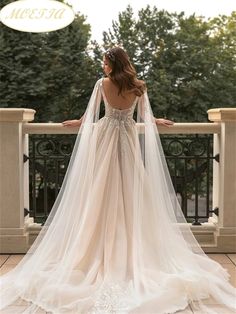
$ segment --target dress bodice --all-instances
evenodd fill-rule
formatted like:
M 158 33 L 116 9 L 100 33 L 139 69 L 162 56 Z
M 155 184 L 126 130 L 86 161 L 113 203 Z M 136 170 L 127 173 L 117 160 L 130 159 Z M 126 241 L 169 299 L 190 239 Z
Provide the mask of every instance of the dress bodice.
M 110 118 L 112 118 L 121 121 L 126 121 L 133 120 L 133 116 L 136 104 L 137 104 L 138 97 L 135 98 L 135 99 L 129 108 L 123 109 L 118 109 L 111 106 L 108 102 L 105 94 L 104 91 L 102 83 L 102 78 L 101 80 L 101 88 L 102 96 L 104 101 L 105 107 L 105 117 Z

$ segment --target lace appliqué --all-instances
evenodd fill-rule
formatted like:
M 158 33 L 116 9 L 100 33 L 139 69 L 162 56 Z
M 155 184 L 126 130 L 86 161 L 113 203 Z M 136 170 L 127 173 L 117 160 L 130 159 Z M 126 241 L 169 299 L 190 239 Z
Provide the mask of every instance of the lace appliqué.
M 114 284 L 105 284 L 102 288 L 102 289 L 97 292 L 95 296 L 95 301 L 94 305 L 91 310 L 88 314 L 126 314 L 131 302 L 132 298 L 132 291 L 131 287 L 126 284 L 122 284 L 116 283 Z
M 134 119 L 132 119 L 132 117 L 121 114 L 118 112 L 114 112 L 110 115 L 107 115 L 103 117 L 108 120 L 109 126 L 111 128 L 115 128 L 119 129 L 119 150 L 121 154 L 121 155 L 123 158 L 125 154 L 127 149 L 126 145 L 128 145 L 127 140 L 127 128 L 134 127 L 135 127 L 136 123 Z M 106 127 L 104 124 L 104 128 Z

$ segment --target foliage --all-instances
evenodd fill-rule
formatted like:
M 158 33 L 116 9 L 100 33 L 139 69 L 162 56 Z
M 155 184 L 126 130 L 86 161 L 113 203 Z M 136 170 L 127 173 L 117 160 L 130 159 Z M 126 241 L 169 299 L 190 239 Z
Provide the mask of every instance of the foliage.
M 73 23 L 66 28 L 53 32 L 36 34 L 15 31 L 0 24 L 0 82 L 1 86 L 0 95 L 0 107 L 22 107 L 36 109 L 35 121 L 52 121 L 56 122 L 79 117 L 83 114 L 96 79 L 102 75 L 101 62 L 104 50 L 114 45 L 122 45 L 127 51 L 138 72 L 138 76 L 146 81 L 154 115 L 158 117 L 165 117 L 178 121 L 207 121 L 207 109 L 219 107 L 235 107 L 236 101 L 236 11 L 229 16 L 220 16 L 207 20 L 203 17 L 192 15 L 187 17 L 183 12 L 179 14 L 148 6 L 140 10 L 136 16 L 129 5 L 124 12 L 120 13 L 117 21 L 113 21 L 112 28 L 104 33 L 103 43 L 90 42 L 90 26 L 83 15 L 77 14 Z M 12 1 L 4 0 L 0 3 L 0 8 Z
M 90 25 L 86 24 L 84 16 L 77 14 L 75 19 L 72 24 L 65 28 L 57 31 L 46 33 L 30 33 L 15 31 L 1 24 L 0 27 L 0 44 L 1 48 L 0 55 L 1 107 L 18 107 L 31 108 L 36 110 L 35 121 L 41 121 L 45 122 L 50 121 L 59 122 L 66 119 L 79 117 L 84 112 L 95 81 L 97 77 L 97 65 L 89 55 L 88 44 L 90 36 Z M 2 1 L 1 6 L 2 7 L 10 1 Z
M 213 107 L 235 107 L 236 101 L 236 89 L 235 85 L 236 77 L 236 11 L 229 16 L 220 16 L 209 20 L 193 15 L 186 17 L 183 12 L 179 14 L 169 12 L 148 6 L 138 12 L 138 18 L 135 18 L 132 8 L 128 6 L 126 10 L 120 13 L 117 21 L 113 21 L 112 28 L 108 32 L 104 32 L 104 49 L 117 44 L 122 46 L 126 49 L 135 65 L 140 78 L 146 81 L 149 95 L 154 113 L 160 116 L 166 116 L 177 121 L 203 121 L 207 119 L 206 111 Z

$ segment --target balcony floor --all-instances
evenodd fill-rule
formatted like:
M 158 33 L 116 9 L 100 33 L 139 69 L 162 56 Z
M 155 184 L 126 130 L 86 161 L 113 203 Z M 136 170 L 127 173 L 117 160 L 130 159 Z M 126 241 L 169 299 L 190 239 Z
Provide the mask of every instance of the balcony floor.
M 232 285 L 236 287 L 236 254 L 210 254 L 209 252 L 208 256 L 213 259 L 220 263 L 224 268 L 228 269 L 231 276 L 230 281 Z M 0 255 L 0 275 L 4 274 L 15 267 L 15 266 L 21 259 L 25 255 L 21 254 L 15 254 L 7 255 L 3 254 L 5 255 Z M 236 312 L 231 311 L 223 306 L 215 303 L 214 300 L 208 300 L 207 304 L 219 313 L 222 314 L 236 314 Z M 13 313 L 17 310 L 17 307 L 25 307 L 23 302 L 22 304 L 17 303 L 10 306 L 5 310 L 1 311 L 0 314 L 4 314 Z M 178 311 L 177 314 L 205 314 L 195 310 L 193 310 L 190 305 L 188 308 L 183 311 Z M 43 310 L 41 310 L 36 313 L 39 314 L 45 314 L 51 312 L 46 312 Z

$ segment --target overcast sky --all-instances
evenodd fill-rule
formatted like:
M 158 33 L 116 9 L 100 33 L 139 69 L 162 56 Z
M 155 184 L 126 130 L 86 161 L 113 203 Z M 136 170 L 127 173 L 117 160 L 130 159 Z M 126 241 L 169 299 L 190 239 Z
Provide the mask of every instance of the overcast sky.
M 151 6 L 156 5 L 158 9 L 165 9 L 171 12 L 179 12 L 184 11 L 188 15 L 195 12 L 198 15 L 202 15 L 206 17 L 212 17 L 221 14 L 230 15 L 232 11 L 236 11 L 236 0 L 66 0 L 73 5 L 75 11 L 79 11 L 87 17 L 87 22 L 91 25 L 92 31 L 92 39 L 96 39 L 99 43 L 102 38 L 102 32 L 111 28 L 112 20 L 117 20 L 119 12 L 124 11 L 129 3 L 136 13 L 142 8 L 146 7 L 149 3 Z

